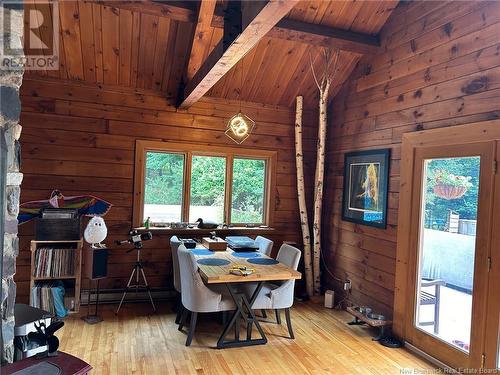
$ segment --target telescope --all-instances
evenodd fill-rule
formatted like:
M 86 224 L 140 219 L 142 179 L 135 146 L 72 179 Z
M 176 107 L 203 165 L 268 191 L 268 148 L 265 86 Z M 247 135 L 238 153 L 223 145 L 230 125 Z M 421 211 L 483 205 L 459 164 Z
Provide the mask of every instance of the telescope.
M 132 290 L 138 291 L 139 290 L 144 290 L 147 292 L 154 311 L 156 310 L 149 285 L 144 272 L 144 267 L 141 258 L 141 250 L 143 246 L 142 241 L 152 240 L 152 233 L 149 231 L 141 234 L 136 230 L 131 230 L 129 233 L 129 238 L 125 240 L 116 240 L 116 245 L 129 244 L 133 244 L 134 247 L 126 251 L 128 253 L 134 250 L 137 250 L 137 258 L 132 270 L 131 274 L 120 302 L 115 314 L 118 314 L 125 299 L 127 293 Z M 140 282 L 140 278 L 142 275 L 143 282 Z M 133 283 L 134 276 L 135 274 L 135 283 Z
M 129 244 L 133 244 L 135 248 L 142 248 L 142 241 L 152 240 L 152 234 L 150 231 L 140 234 L 139 234 L 137 230 L 131 230 L 129 233 L 130 237 L 128 239 L 124 240 L 118 240 L 114 242 L 118 245 Z

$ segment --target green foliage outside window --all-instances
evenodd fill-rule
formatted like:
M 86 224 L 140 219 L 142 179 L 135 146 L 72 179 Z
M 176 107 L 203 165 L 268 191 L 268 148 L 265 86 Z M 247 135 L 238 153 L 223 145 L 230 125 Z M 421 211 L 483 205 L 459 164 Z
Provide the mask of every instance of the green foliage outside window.
M 165 153 L 147 152 L 146 157 L 145 186 L 144 204 L 180 205 L 182 202 L 182 193 L 184 169 L 184 156 L 180 154 Z
M 219 206 L 223 205 L 225 188 L 226 160 L 224 157 L 194 156 L 192 158 L 191 177 L 191 189 L 190 204 L 197 206 Z
M 265 160 L 238 159 L 234 159 L 233 168 L 232 206 L 231 217 L 232 222 L 239 223 L 263 223 L 263 218 L 265 183 Z

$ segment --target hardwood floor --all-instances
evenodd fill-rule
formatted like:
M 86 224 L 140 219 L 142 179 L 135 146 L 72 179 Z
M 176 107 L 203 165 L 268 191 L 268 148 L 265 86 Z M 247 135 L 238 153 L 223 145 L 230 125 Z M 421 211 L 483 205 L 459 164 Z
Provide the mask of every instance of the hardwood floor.
M 118 317 L 114 315 L 115 305 L 102 306 L 101 311 L 104 321 L 96 325 L 88 325 L 75 316 L 65 319 L 65 326 L 58 335 L 61 342 L 60 350 L 73 354 L 90 363 L 94 368 L 93 374 L 381 374 L 400 374 L 402 369 L 432 369 L 429 364 L 404 349 L 389 349 L 371 341 L 372 332 L 369 328 L 346 326 L 351 317 L 345 312 L 327 309 L 317 303 L 296 303 L 292 312 L 296 340 L 287 339 L 286 324 L 262 323 L 269 340 L 268 345 L 221 350 L 215 349 L 217 338 L 222 329 L 220 321 L 213 315 L 202 315 L 199 321 L 196 334 L 191 347 L 184 347 L 186 333 L 178 331 L 174 322 L 175 314 L 168 303 L 159 304 L 157 314 L 151 314 L 150 304 L 128 304 L 123 306 Z M 86 307 L 82 307 L 81 315 L 86 314 Z M 268 319 L 274 319 L 274 314 L 268 313 Z

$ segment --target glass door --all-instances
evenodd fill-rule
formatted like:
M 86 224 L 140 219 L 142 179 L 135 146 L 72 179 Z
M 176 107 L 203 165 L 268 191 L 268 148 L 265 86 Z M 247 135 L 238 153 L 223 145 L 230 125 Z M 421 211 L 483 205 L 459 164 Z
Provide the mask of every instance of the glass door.
M 413 277 L 413 302 L 412 315 L 408 322 L 409 341 L 445 363 L 457 368 L 480 367 L 483 355 L 484 319 L 480 319 L 486 311 L 487 272 L 489 252 L 490 219 L 492 203 L 493 153 L 494 146 L 493 142 L 454 146 L 417 148 L 415 156 L 411 236 Z

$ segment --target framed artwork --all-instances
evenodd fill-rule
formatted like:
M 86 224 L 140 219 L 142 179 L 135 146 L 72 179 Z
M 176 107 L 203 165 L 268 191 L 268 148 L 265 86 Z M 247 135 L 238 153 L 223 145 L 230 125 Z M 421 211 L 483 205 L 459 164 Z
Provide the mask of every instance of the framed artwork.
M 390 149 L 381 149 L 347 153 L 345 154 L 344 169 L 344 183 L 342 217 L 343 220 L 365 225 L 382 228 L 386 228 L 387 216 L 387 204 Z

